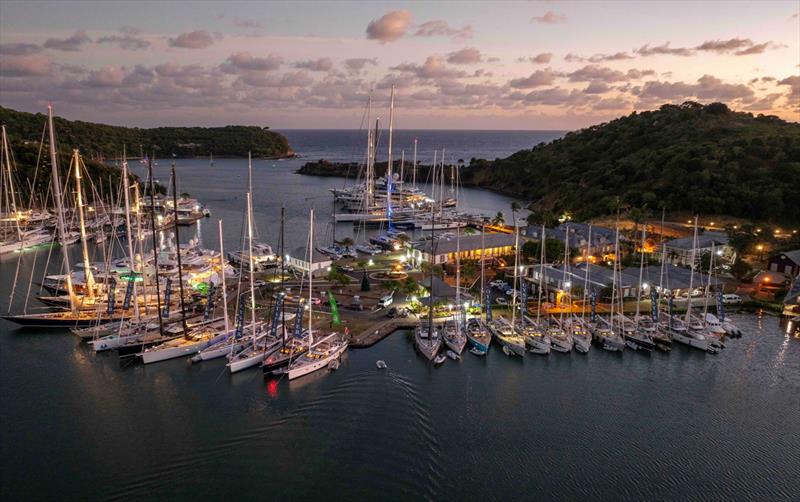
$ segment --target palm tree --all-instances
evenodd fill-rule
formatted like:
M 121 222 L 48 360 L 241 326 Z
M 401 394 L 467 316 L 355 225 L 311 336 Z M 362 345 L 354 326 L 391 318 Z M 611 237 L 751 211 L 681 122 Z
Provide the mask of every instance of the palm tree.
M 516 229 L 517 224 L 516 223 L 516 218 L 517 212 L 521 210 L 521 207 L 518 201 L 512 201 L 510 206 L 511 208 L 513 221 L 513 225 Z
M 502 212 L 498 211 L 497 213 L 491 221 L 492 225 L 496 225 L 495 226 L 504 224 L 504 216 Z
M 354 243 L 353 239 L 348 237 L 344 237 L 340 242 L 341 245 L 345 247 L 351 247 Z

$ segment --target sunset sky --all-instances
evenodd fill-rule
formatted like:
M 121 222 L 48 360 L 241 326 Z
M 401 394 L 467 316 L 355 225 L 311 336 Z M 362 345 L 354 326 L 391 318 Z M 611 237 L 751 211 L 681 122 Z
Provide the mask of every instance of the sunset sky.
M 722 101 L 737 109 L 800 121 L 800 2 L 570 2 L 566 1 L 484 2 L 19 2 L 5 0 L 0 5 L 0 105 L 28 111 L 41 111 L 52 101 L 58 114 L 69 118 L 136 126 L 254 124 L 282 128 L 358 128 L 370 89 L 378 112 L 384 115 L 389 85 L 396 84 L 397 128 L 506 129 L 575 129 L 637 110 L 653 109 L 666 102 Z

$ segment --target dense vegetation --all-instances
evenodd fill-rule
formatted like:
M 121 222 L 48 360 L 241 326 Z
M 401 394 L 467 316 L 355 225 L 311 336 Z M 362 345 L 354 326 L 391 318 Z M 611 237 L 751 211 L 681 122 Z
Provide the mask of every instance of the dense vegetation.
M 88 173 L 88 183 L 93 183 L 99 193 L 101 183 L 107 194 L 110 186 L 119 187 L 121 170 L 105 163 L 121 156 L 123 146 L 127 147 L 129 157 L 139 157 L 141 149 L 146 153 L 155 152 L 156 157 L 207 155 L 211 152 L 218 156 L 246 156 L 249 149 L 255 157 L 287 156 L 292 154 L 286 138 L 279 134 L 259 127 L 231 126 L 216 128 L 182 127 L 165 127 L 149 129 L 130 128 L 76 121 L 54 117 L 62 179 L 67 176 L 73 148 L 79 148 Z M 47 135 L 42 144 L 46 115 L 33 114 L 0 107 L 0 123 L 6 126 L 10 150 L 15 162 L 15 187 L 26 208 L 31 200 L 41 205 L 48 192 L 51 174 Z M 96 192 L 87 186 L 85 191 L 89 201 L 94 198 Z
M 199 127 L 161 127 L 148 129 L 123 127 L 68 120 L 57 117 L 54 119 L 59 143 L 70 148 L 79 148 L 85 157 L 96 159 L 111 159 L 121 156 L 123 145 L 127 146 L 129 156 L 139 157 L 140 147 L 146 152 L 154 151 L 156 156 L 162 158 L 174 156 L 180 157 L 205 156 L 211 154 L 221 157 L 228 156 L 246 157 L 249 150 L 254 157 L 279 157 L 293 154 L 284 136 L 264 128 L 253 126 L 231 126 L 207 128 Z M 22 112 L 0 107 L 0 123 L 5 124 L 12 142 L 40 140 L 46 119 L 45 115 Z
M 557 212 L 570 211 L 579 220 L 612 213 L 619 207 L 658 209 L 664 207 L 670 212 L 692 212 L 711 215 L 717 214 L 790 223 L 800 220 L 800 124 L 786 122 L 778 118 L 731 111 L 722 103 L 704 105 L 688 102 L 681 105 L 663 105 L 659 110 L 633 114 L 609 122 L 566 134 L 563 138 L 493 161 L 474 161 L 462 171 L 464 183 L 500 191 L 530 201 L 534 210 Z

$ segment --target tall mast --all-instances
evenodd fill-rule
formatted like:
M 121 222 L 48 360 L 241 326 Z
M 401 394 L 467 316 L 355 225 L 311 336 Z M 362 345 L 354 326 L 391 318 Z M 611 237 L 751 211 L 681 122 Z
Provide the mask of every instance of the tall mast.
M 434 202 L 431 204 L 435 207 L 435 201 L 437 197 L 437 188 L 436 190 L 437 182 L 437 170 L 438 154 L 438 150 L 435 148 L 432 168 L 432 172 L 430 173 L 431 189 L 431 198 Z
M 127 157 L 125 146 L 123 146 L 123 156 L 122 167 L 125 213 L 125 217 L 128 253 L 130 262 L 130 274 L 129 281 L 133 281 L 134 317 L 138 321 L 140 317 L 138 298 L 138 292 L 136 280 L 136 268 L 133 241 L 133 235 L 130 215 L 129 186 Z
M 568 244 L 569 236 L 568 224 L 565 224 L 565 243 L 563 260 L 562 287 L 564 287 L 564 292 L 562 296 L 562 307 L 558 310 L 560 310 L 560 314 L 559 318 L 560 322 L 560 325 L 563 329 L 563 301 L 564 295 L 569 296 L 569 292 L 566 286 L 567 278 L 567 269 L 569 262 L 569 248 Z M 571 303 L 570 306 L 571 309 Z
M 309 348 L 313 343 L 312 320 L 313 313 L 312 312 L 313 306 L 312 302 L 313 286 L 313 239 L 314 209 L 312 208 L 310 209 L 309 232 L 309 245 L 308 249 L 309 263 L 309 285 L 308 302 L 309 316 L 308 320 L 309 342 Z
M 225 328 L 225 332 L 228 333 L 230 329 L 229 324 L 227 296 L 225 274 L 224 244 L 223 237 L 223 224 L 222 219 L 218 220 L 220 251 L 220 277 L 222 288 L 223 308 Z
M 582 320 L 585 321 L 585 314 L 586 302 L 588 294 L 588 285 L 589 273 L 590 259 L 589 259 L 591 247 L 591 234 L 592 226 L 590 222 L 588 232 L 588 238 L 586 252 L 585 263 L 586 265 L 584 281 L 583 296 L 581 316 Z
M 405 165 L 404 156 L 404 150 L 401 150 L 401 154 L 400 175 L 400 180 L 403 184 L 405 180 L 404 175 L 404 163 Z
M 73 149 L 73 157 L 76 185 L 76 203 L 78 211 L 79 219 L 80 239 L 81 237 L 84 271 L 89 300 L 93 300 L 95 296 L 95 285 L 89 258 L 87 238 L 85 226 L 83 206 L 82 187 L 82 161 L 78 149 Z
M 66 270 L 66 280 L 70 301 L 71 313 L 76 315 L 77 311 L 76 300 L 72 280 L 72 272 L 65 237 L 66 235 L 63 202 L 59 172 L 58 167 L 58 159 L 55 147 L 55 136 L 52 111 L 52 105 L 48 105 L 48 122 L 52 179 L 52 183 L 54 198 L 56 203 L 57 215 L 58 234 L 63 257 L 63 263 Z
M 440 216 L 444 215 L 443 207 L 444 209 L 444 182 L 445 178 L 444 174 L 445 162 L 445 148 L 443 148 L 440 161 L 440 172 L 439 170 L 440 183 L 439 192 Z
M 149 214 L 152 233 L 152 245 L 154 264 L 154 279 L 156 290 L 156 308 L 159 324 L 159 333 L 163 337 L 163 321 L 162 316 L 159 277 L 158 256 L 159 248 L 157 240 L 157 230 L 155 220 L 154 186 L 153 175 L 153 161 L 154 153 L 149 160 L 148 165 L 148 179 L 150 198 L 150 209 Z
M 252 206 L 252 170 L 251 155 L 248 151 L 248 186 L 247 199 L 248 247 L 250 286 L 251 320 L 252 341 L 254 346 L 256 341 L 255 325 L 256 323 L 256 313 L 254 281 L 253 256 L 253 229 Z
M 393 136 L 393 125 L 394 103 L 394 84 L 391 88 L 390 101 L 389 124 L 388 155 L 387 156 L 386 185 L 387 206 L 386 214 L 388 222 L 388 229 L 391 229 L 391 222 L 392 206 L 391 202 L 393 174 L 393 160 L 392 156 Z
M 171 165 L 171 172 L 173 191 L 173 212 L 174 228 L 176 243 L 179 280 L 180 303 L 181 309 L 181 319 L 184 336 L 188 336 L 188 331 L 185 314 L 184 285 L 182 271 L 182 262 L 180 244 L 177 205 L 177 184 L 174 158 Z
M 456 311 L 461 313 L 460 290 L 460 230 L 456 229 L 457 234 L 456 237 L 457 250 L 456 251 Z M 457 327 L 456 328 L 458 333 L 460 333 L 460 328 L 461 324 L 459 318 L 456 323 Z
M 543 271 L 545 255 L 545 226 L 546 225 L 542 224 L 542 228 L 540 250 L 539 284 L 538 290 L 537 313 L 537 326 L 540 322 L 541 312 L 542 293 L 543 283 Z
M 2 142 L 3 154 L 5 158 L 6 164 L 9 193 L 10 208 L 13 214 L 17 233 L 20 243 L 22 246 L 23 237 L 19 222 L 19 216 L 17 212 L 16 199 L 13 182 L 13 178 L 11 168 L 11 159 L 9 151 L 6 129 L 6 125 L 2 125 Z
M 437 245 L 435 239 L 435 219 L 434 206 L 432 203 L 431 208 L 431 259 L 429 275 L 429 284 L 430 288 L 429 293 L 428 329 L 429 336 L 431 336 L 433 329 L 433 268 L 435 264 L 436 256 L 436 249 Z
M 280 234 L 280 245 L 279 254 L 281 262 L 281 294 L 283 294 L 284 284 L 285 265 L 284 252 L 284 236 L 285 214 L 285 205 L 282 204 L 281 211 Z M 284 309 L 282 314 L 283 318 L 282 327 L 283 335 L 282 337 L 284 346 L 286 342 L 286 320 L 285 311 Z
M 688 328 L 690 322 L 692 294 L 693 290 L 693 281 L 694 275 L 696 254 L 698 231 L 697 225 L 698 221 L 697 215 L 695 216 L 694 223 L 694 227 L 691 257 L 691 270 L 689 286 L 687 298 L 687 307 L 685 321 Z
M 518 261 L 519 251 L 518 253 L 519 243 L 519 234 L 518 227 L 519 226 L 515 225 L 515 249 L 514 272 L 513 286 L 512 305 L 512 326 L 514 326 L 516 321 L 516 304 L 518 296 Z
M 617 220 L 615 236 L 614 257 L 614 264 L 612 272 L 612 289 L 611 308 L 609 320 L 610 320 L 611 329 L 613 330 L 614 324 L 614 310 L 616 302 L 617 284 L 616 276 L 617 266 L 620 260 L 619 251 L 619 224 Z
M 636 317 L 637 323 L 640 313 L 640 304 L 642 289 L 644 258 L 644 249 L 646 237 L 646 225 L 645 223 L 642 233 L 642 240 L 640 254 L 640 264 L 639 279 L 637 291 L 636 312 L 635 319 Z
M 418 141 L 416 137 L 414 139 L 413 168 L 412 175 L 412 184 L 415 189 L 416 187 L 417 162 L 417 145 Z
M 485 305 L 485 255 L 484 257 L 485 249 L 485 217 L 482 221 L 481 230 L 481 251 L 480 255 L 481 265 L 481 287 L 480 291 L 481 297 L 481 305 Z M 481 312 L 483 315 L 485 308 Z
M 142 232 L 141 217 L 140 183 L 136 182 L 133 187 L 135 190 L 135 199 L 134 203 L 136 215 L 136 234 L 138 249 L 139 267 L 142 271 L 143 283 L 143 296 L 145 303 L 144 311 L 147 315 L 149 308 L 148 293 L 149 279 L 143 265 L 144 247 Z

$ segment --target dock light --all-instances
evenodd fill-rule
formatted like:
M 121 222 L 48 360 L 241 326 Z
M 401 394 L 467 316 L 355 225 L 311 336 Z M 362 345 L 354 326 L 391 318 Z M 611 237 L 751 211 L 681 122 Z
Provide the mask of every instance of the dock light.
M 305 311 L 309 310 L 309 305 L 305 305 L 304 308 L 304 310 L 307 310 Z
M 452 310 L 453 309 L 453 305 L 452 304 L 448 304 L 448 310 Z
M 723 254 L 723 253 L 722 249 L 718 249 L 716 252 L 716 253 L 718 256 L 722 256 Z
M 716 224 L 713 222 L 714 221 L 710 222 L 710 226 L 714 226 Z
M 649 288 L 649 284 L 647 282 L 643 282 L 645 283 L 642 283 L 642 288 L 645 289 Z
M 757 228 L 756 231 L 756 233 L 761 233 L 761 228 Z
M 374 260 L 370 259 L 369 259 L 367 264 L 369 265 L 367 266 L 373 266 L 374 264 Z
M 287 261 L 290 260 L 290 256 L 291 255 L 287 254 L 286 253 L 285 258 Z
M 519 266 L 519 271 L 522 272 L 524 271 L 524 266 Z
M 757 244 L 757 249 L 758 251 L 762 251 L 763 249 L 763 245 L 759 244 L 758 246 Z
M 774 235 L 775 233 L 776 235 L 781 233 L 780 229 L 775 229 L 774 231 Z
M 763 278 L 763 282 L 768 283 L 766 282 L 770 282 L 770 277 L 766 276 Z
M 326 266 L 326 271 L 329 272 L 331 272 L 331 268 L 329 265 L 327 268 Z
M 692 220 L 687 220 L 687 224 L 691 224 L 692 222 Z
M 565 281 L 564 286 L 566 288 L 570 288 L 571 286 L 571 281 Z

